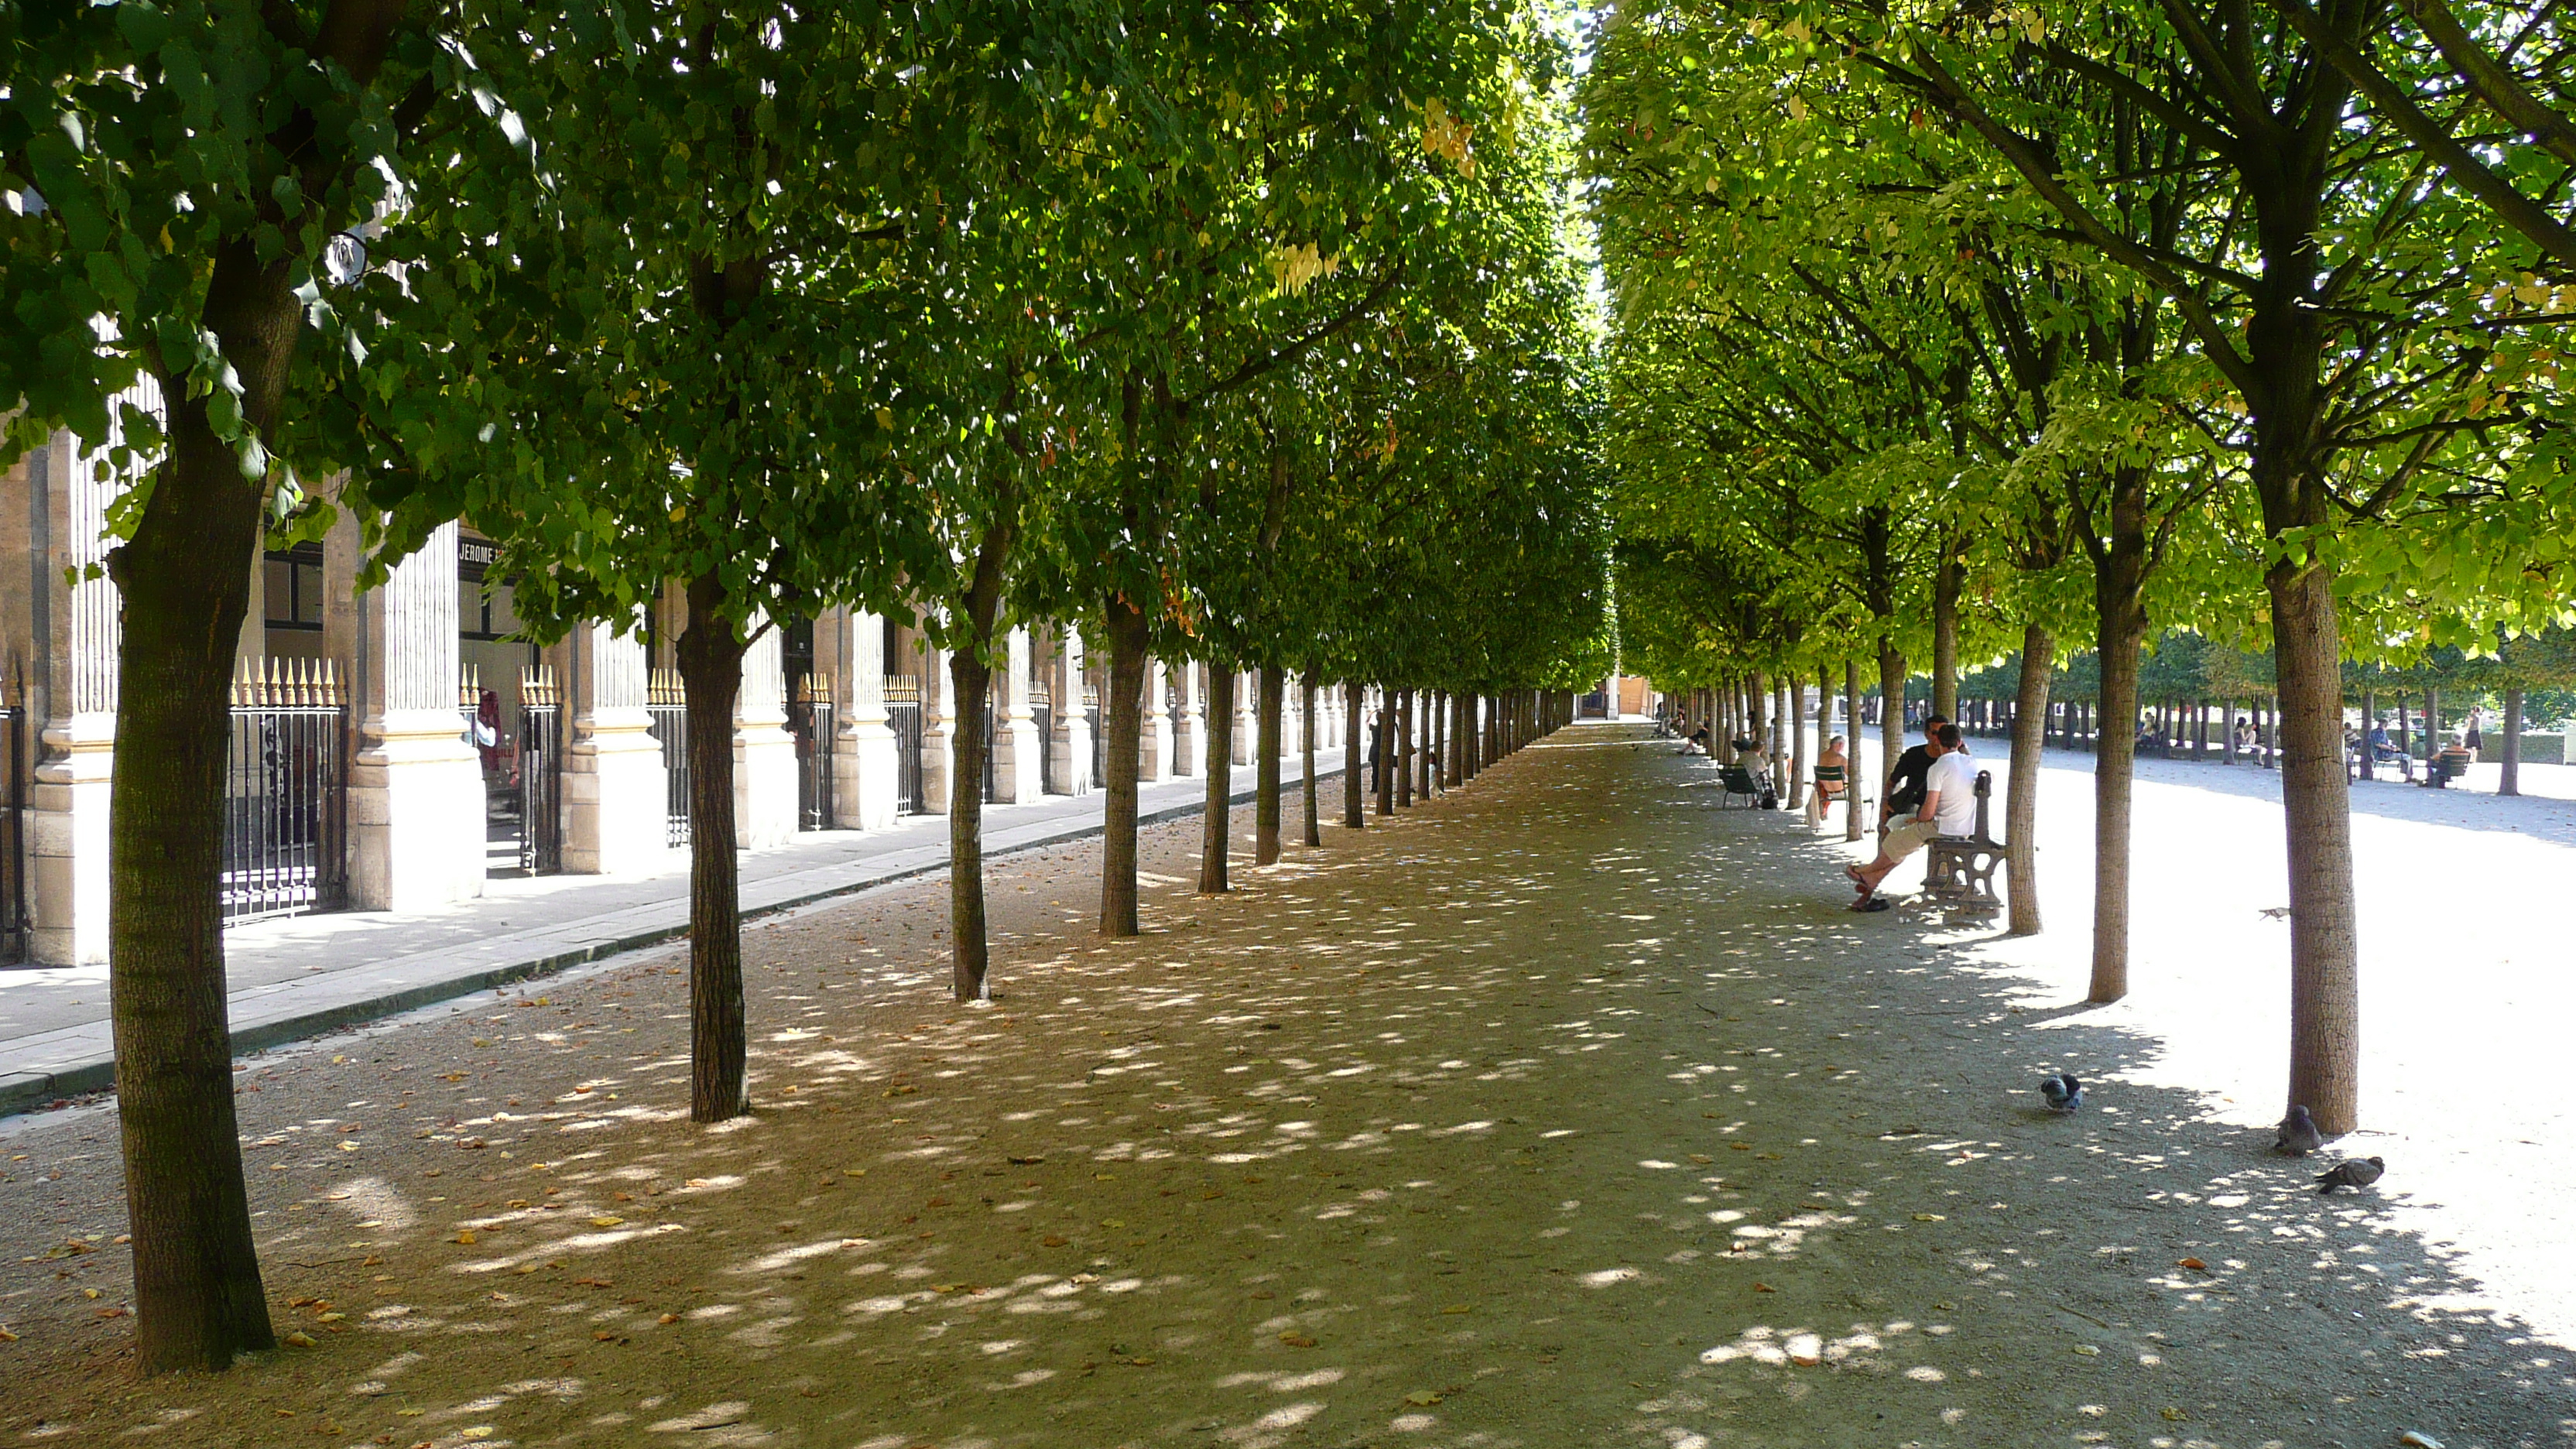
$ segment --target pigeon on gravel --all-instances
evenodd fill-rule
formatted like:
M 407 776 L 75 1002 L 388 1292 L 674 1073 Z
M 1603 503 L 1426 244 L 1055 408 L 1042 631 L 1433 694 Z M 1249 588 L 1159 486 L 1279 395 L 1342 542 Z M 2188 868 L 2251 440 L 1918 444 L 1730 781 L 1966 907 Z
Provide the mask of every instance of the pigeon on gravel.
M 2375 1156 L 2365 1159 L 2349 1159 L 2316 1177 L 2320 1194 L 2331 1194 L 2338 1186 L 2358 1189 L 2372 1185 L 2383 1175 L 2385 1163 L 2382 1158 Z
M 2308 1108 L 2303 1105 L 2293 1105 L 2278 1127 L 2274 1151 L 2283 1155 L 2306 1156 L 2324 1145 L 2324 1136 L 2315 1123 Z
M 2063 1112 L 2072 1112 L 2083 1105 L 2083 1086 L 2077 1076 L 2067 1071 L 2049 1075 L 2041 1080 L 2039 1089 L 2051 1109 Z

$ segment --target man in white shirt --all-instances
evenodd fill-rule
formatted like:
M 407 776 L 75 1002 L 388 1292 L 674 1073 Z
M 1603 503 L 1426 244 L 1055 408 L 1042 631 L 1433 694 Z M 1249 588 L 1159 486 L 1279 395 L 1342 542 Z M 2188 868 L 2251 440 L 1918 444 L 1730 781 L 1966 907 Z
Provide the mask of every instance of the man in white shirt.
M 1916 814 L 1890 829 L 1883 838 L 1879 856 L 1867 866 L 1846 866 L 1846 874 L 1854 881 L 1857 897 L 1853 910 L 1872 910 L 1875 891 L 1896 866 L 1939 836 L 1967 836 L 1975 829 L 1974 773 L 1956 725 L 1944 723 L 1927 737 L 1926 750 L 1931 757 L 1925 796 Z

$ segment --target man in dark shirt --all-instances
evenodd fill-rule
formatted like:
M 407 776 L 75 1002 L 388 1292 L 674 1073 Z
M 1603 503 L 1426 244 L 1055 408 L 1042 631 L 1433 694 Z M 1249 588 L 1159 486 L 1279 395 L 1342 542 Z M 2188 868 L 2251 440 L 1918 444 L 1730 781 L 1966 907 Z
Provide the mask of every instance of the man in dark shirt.
M 1914 745 L 1901 754 L 1888 780 L 1881 817 L 1882 835 L 1890 822 L 1903 819 L 1919 810 L 1927 789 L 1926 781 L 1934 757 L 1927 745 L 1938 728 L 1950 721 L 1944 716 L 1929 713 L 1921 725 L 1926 743 Z

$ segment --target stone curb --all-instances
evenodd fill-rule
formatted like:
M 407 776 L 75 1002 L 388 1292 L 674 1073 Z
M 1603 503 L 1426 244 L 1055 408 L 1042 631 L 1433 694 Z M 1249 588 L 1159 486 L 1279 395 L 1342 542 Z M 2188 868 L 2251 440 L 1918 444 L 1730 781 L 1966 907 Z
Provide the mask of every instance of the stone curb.
M 236 1057 L 308 1037 L 392 1016 L 494 987 L 532 979 L 685 938 L 685 923 L 648 929 L 578 948 L 469 972 L 451 978 L 300 1013 L 232 1031 L 230 1044 Z M 58 1100 L 111 1089 L 115 1082 L 113 1057 L 81 1063 L 50 1072 L 26 1071 L 0 1073 L 0 1117 L 25 1113 Z M 815 890 L 741 910 L 745 922 L 943 872 L 948 865 L 945 860 L 896 868 L 871 878 Z M 1092 821 L 987 852 L 987 861 L 1098 836 L 1106 824 Z M 1139 813 L 1139 827 L 1204 812 L 1204 799 Z M 1302 793 L 1303 779 L 1282 778 L 1282 799 Z M 1229 805 L 1255 800 L 1256 788 L 1230 794 Z M 1331 777 L 1319 772 L 1319 783 Z

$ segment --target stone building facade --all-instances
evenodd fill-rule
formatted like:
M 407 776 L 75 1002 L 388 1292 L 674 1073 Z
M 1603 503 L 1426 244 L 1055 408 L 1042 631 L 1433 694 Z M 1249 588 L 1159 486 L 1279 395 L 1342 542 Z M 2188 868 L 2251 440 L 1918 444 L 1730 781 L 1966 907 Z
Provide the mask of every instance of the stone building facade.
M 356 524 L 345 520 L 322 542 L 242 561 L 254 583 L 240 642 L 226 820 L 225 902 L 229 920 L 325 910 L 420 911 L 481 895 L 489 878 L 514 873 L 635 874 L 680 866 L 686 841 L 685 722 L 672 650 L 683 613 L 676 589 L 626 628 L 594 622 L 545 647 L 521 638 L 488 539 L 451 522 L 372 590 L 356 589 L 362 547 Z M 0 477 L 0 703 L 8 751 L 0 910 L 14 956 L 35 964 L 88 964 L 106 959 L 108 798 L 114 774 L 118 612 L 113 584 L 85 572 L 104 557 L 104 513 L 121 483 L 99 475 L 97 450 L 63 433 Z M 949 749 L 963 713 L 950 697 L 946 660 L 914 617 L 835 608 L 764 629 L 746 656 L 734 725 L 737 846 L 771 850 L 817 830 L 875 831 L 948 806 Z M 1107 661 L 1089 658 L 1077 627 L 1040 621 L 1013 628 L 993 686 L 988 800 L 1003 805 L 1092 792 L 1102 775 L 1097 700 Z M 1205 664 L 1157 660 L 1150 665 L 1139 773 L 1148 784 L 1201 771 L 1208 730 L 1229 731 L 1238 763 L 1253 758 L 1252 677 L 1239 680 L 1233 719 L 1205 719 Z M 1338 689 L 1319 694 L 1317 746 L 1339 746 L 1344 715 Z M 1299 690 L 1289 690 L 1284 739 L 1300 741 Z

